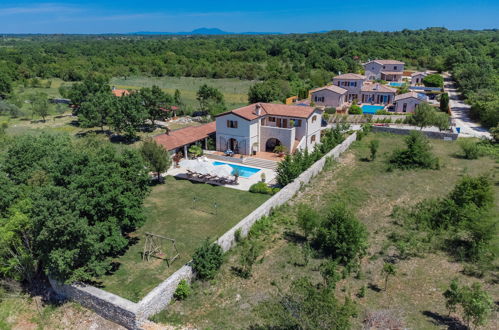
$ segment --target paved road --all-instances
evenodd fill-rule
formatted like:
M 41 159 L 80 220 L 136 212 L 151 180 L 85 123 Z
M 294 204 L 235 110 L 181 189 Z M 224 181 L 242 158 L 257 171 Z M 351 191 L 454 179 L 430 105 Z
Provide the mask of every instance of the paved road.
M 451 118 L 456 127 L 461 127 L 460 136 L 465 137 L 469 137 L 486 138 L 491 139 L 491 135 L 488 130 L 482 127 L 479 122 L 475 122 L 469 117 L 470 110 L 470 106 L 460 99 L 461 95 L 457 88 L 456 84 L 448 74 L 444 74 L 444 91 L 448 93 L 450 98 Z

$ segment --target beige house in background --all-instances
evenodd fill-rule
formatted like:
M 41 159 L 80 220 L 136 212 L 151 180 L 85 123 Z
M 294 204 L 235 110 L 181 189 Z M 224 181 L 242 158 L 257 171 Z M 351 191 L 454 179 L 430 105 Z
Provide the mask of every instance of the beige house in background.
M 410 113 L 414 112 L 417 106 L 422 103 L 428 101 L 425 95 L 414 92 L 410 92 L 396 96 L 394 102 L 395 112 L 410 112 Z
M 276 146 L 283 145 L 290 153 L 307 148 L 311 151 L 320 140 L 320 136 L 323 110 L 308 106 L 289 105 L 265 103 L 256 103 L 220 114 L 216 116 L 216 150 L 224 152 L 230 150 L 237 154 L 249 155 L 253 152 L 273 152 Z
M 363 85 L 366 80 L 366 77 L 362 75 L 353 73 L 346 73 L 348 74 L 343 74 L 333 77 L 333 85 L 340 87 L 348 91 L 346 98 L 346 101 L 349 102 L 353 101 L 355 99 L 360 100 L 361 94 L 361 89 Z
M 404 70 L 405 63 L 400 61 L 394 60 L 373 60 L 363 64 L 365 71 L 365 76 L 370 80 L 377 80 L 379 79 L 391 82 L 401 82 Z
M 423 80 L 427 75 L 427 73 L 423 72 L 416 72 L 412 74 L 411 75 L 411 85 L 419 85 L 423 84 Z
M 310 91 L 311 96 L 311 100 L 315 105 L 328 107 L 332 107 L 337 108 L 342 106 L 346 102 L 346 98 L 348 93 L 348 90 L 334 85 L 331 85 L 318 88 Z

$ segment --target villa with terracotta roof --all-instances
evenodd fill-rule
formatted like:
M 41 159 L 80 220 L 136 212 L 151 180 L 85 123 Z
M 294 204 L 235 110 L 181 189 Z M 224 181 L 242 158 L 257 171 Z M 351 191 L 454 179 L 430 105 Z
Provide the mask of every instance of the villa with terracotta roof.
M 321 123 L 323 110 L 314 107 L 265 103 L 256 103 L 220 114 L 216 116 L 216 149 L 223 152 L 230 150 L 237 154 L 248 155 L 257 152 L 273 152 L 276 146 L 282 145 L 290 152 L 307 148 L 311 151 L 316 144 L 320 142 Z
M 417 106 L 422 103 L 427 101 L 427 97 L 423 94 L 417 93 L 412 91 L 407 93 L 396 96 L 394 101 L 395 111 L 398 112 L 414 112 Z
M 314 104 L 319 106 L 332 107 L 337 108 L 342 106 L 346 102 L 346 98 L 349 91 L 345 89 L 338 86 L 333 85 L 329 85 L 323 87 L 314 89 L 310 91 L 311 99 Z
M 423 80 L 427 75 L 427 73 L 425 72 L 416 72 L 411 74 L 411 85 L 419 85 L 423 84 Z
M 387 105 L 391 104 L 394 100 L 397 89 L 389 87 L 379 83 L 367 82 L 362 85 L 361 90 L 361 96 L 359 99 L 362 103 L 381 104 Z
M 391 82 L 401 82 L 404 71 L 404 67 L 405 63 L 400 61 L 394 60 L 372 60 L 363 64 L 365 71 L 365 76 L 370 80 L 383 80 Z
M 187 127 L 156 136 L 154 139 L 155 141 L 173 154 L 178 152 L 182 152 L 184 156 L 188 157 L 188 149 L 192 144 L 200 143 L 206 150 L 208 142 L 207 139 L 215 136 L 216 129 L 216 125 L 215 121 L 210 123 L 196 126 Z
M 348 91 L 348 93 L 346 96 L 345 101 L 350 102 L 354 100 L 360 100 L 361 88 L 366 80 L 366 77 L 362 75 L 353 73 L 347 73 L 343 74 L 333 77 L 333 85 L 340 87 Z
M 114 87 L 113 86 L 112 91 L 113 95 L 117 97 L 127 96 L 131 93 L 128 90 L 124 89 L 118 89 Z

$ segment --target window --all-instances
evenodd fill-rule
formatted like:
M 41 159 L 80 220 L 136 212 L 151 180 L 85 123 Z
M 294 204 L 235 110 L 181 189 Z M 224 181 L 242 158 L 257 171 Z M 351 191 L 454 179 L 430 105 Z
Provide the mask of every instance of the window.
M 397 66 L 394 66 L 394 70 L 397 70 Z
M 312 123 L 313 123 L 317 120 L 317 116 L 315 114 L 312 118 Z
M 227 121 L 227 127 L 230 128 L 238 128 L 238 121 L 228 120 Z
M 302 125 L 302 120 L 300 119 L 294 119 L 294 127 L 301 127 Z
M 274 117 L 269 117 L 268 120 L 270 122 L 276 122 L 276 118 Z
M 385 65 L 384 67 L 383 65 L 383 69 L 386 69 Z
M 343 81 L 342 84 L 342 86 L 348 86 L 349 84 L 349 82 L 347 81 Z
M 316 136 L 314 135 L 312 136 L 311 137 L 311 143 L 315 142 L 316 140 Z
M 322 97 L 320 96 L 315 96 L 314 99 L 315 102 L 324 102 L 324 98 L 325 99 L 323 95 Z
M 350 82 L 350 86 L 356 87 L 357 86 L 357 82 Z
M 407 112 L 407 103 L 403 103 L 403 112 Z

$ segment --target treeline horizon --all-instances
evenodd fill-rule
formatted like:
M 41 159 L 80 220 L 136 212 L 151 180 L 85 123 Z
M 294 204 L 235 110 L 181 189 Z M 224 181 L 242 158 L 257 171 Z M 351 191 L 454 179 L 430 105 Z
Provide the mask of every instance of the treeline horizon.
M 291 92 L 323 85 L 331 81 L 332 77 L 340 72 L 363 73 L 361 63 L 371 59 L 397 59 L 405 62 L 407 68 L 418 70 L 452 71 L 466 98 L 474 107 L 473 114 L 487 126 L 496 126 L 499 120 L 497 112 L 499 84 L 497 77 L 499 69 L 499 30 L 465 30 L 453 31 L 442 28 L 429 28 L 422 30 L 404 30 L 396 32 L 359 32 L 337 31 L 313 34 L 180 36 L 166 35 L 137 36 L 133 35 L 120 36 L 92 35 L 79 36 L 68 35 L 31 36 L 23 38 L 0 38 L 0 75 L 14 83 L 37 77 L 42 79 L 59 78 L 65 81 L 81 81 L 90 74 L 98 73 L 107 77 L 152 76 L 226 78 L 267 81 L 271 80 L 288 82 Z

